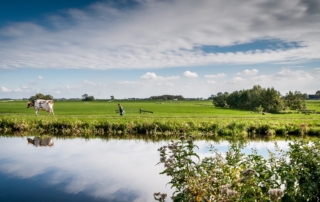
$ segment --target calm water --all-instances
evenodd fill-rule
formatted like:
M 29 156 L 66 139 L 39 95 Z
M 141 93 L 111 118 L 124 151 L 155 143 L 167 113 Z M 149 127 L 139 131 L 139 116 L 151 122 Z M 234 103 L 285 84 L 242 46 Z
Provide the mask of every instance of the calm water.
M 167 193 L 170 197 L 172 192 L 169 185 L 165 187 L 170 178 L 164 175 L 159 174 L 163 169 L 162 165 L 156 165 L 159 160 L 159 154 L 157 150 L 161 146 L 166 145 L 168 141 L 156 142 L 147 142 L 143 140 L 113 140 L 93 139 L 89 140 L 81 139 L 58 139 L 54 138 L 54 147 L 36 147 L 32 144 L 28 144 L 26 137 L 21 138 L 9 137 L 0 137 L 0 201 L 103 201 L 121 201 L 125 202 L 130 201 L 153 201 L 153 193 L 158 192 Z M 223 152 L 228 150 L 229 143 L 224 141 L 218 143 L 204 141 L 195 142 L 200 148 L 197 152 L 202 158 L 210 155 L 209 146 L 211 143 L 215 144 L 216 148 Z M 250 142 L 245 150 L 250 153 L 251 148 L 257 148 L 260 154 L 267 155 L 266 148 L 272 149 L 275 145 L 271 142 L 260 142 Z M 282 141 L 278 141 L 282 148 L 287 148 L 287 143 Z

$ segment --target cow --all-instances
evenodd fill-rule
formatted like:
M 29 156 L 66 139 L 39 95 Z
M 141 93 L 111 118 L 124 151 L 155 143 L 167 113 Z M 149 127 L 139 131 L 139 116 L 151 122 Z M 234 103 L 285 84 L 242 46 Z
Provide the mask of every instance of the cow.
M 50 147 L 54 146 L 53 138 L 51 137 L 46 136 L 42 137 L 34 137 L 33 139 L 29 138 L 27 138 L 28 144 L 32 144 L 37 147 L 40 146 L 40 147 L 44 146 L 48 146 Z
M 31 101 L 33 102 L 28 102 L 27 108 L 34 107 L 35 111 L 36 111 L 36 115 L 38 115 L 38 111 L 40 110 L 44 110 L 48 112 L 50 116 L 50 114 L 51 112 L 53 116 L 54 115 L 53 106 L 54 104 L 53 100 L 46 100 L 38 99 L 36 100 Z

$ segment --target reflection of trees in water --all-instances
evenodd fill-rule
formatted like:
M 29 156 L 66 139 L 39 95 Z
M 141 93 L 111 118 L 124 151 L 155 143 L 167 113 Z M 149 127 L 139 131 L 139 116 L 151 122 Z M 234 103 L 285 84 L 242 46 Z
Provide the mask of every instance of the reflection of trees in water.
M 35 136 L 33 139 L 29 138 L 27 138 L 28 144 L 32 144 L 37 147 L 40 146 L 40 147 L 44 146 L 48 146 L 50 147 L 54 146 L 54 142 L 52 137 L 48 136 Z

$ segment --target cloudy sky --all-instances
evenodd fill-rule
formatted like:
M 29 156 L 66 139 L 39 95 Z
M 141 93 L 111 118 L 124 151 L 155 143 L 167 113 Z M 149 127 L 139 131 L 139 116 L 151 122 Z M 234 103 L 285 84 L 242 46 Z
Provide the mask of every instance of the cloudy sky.
M 108 98 L 112 95 L 116 98 L 141 98 L 164 94 L 181 95 L 185 97 L 208 97 L 213 94 L 251 88 L 258 84 L 265 88 L 274 87 L 283 94 L 296 90 L 313 95 L 320 87 L 320 2 L 316 0 L 148 0 L 83 0 L 71 1 L 59 0 L 51 1 L 33 0 L 29 1 L 13 0 L 0 2 L 0 98 L 28 98 L 37 93 L 50 94 L 57 98 L 79 98 L 84 94 L 92 95 L 97 98 Z

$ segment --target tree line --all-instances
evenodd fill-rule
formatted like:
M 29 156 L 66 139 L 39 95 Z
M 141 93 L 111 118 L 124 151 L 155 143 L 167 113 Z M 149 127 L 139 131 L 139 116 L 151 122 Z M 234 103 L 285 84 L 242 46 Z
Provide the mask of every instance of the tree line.
M 213 104 L 217 107 L 227 107 L 237 109 L 251 110 L 260 112 L 264 111 L 265 112 L 276 113 L 286 109 L 295 110 L 300 110 L 306 108 L 305 100 L 307 99 L 307 95 L 303 94 L 299 91 L 293 91 L 295 92 L 290 91 L 284 96 L 281 95 L 279 91 L 278 91 L 273 88 L 263 88 L 259 85 L 255 85 L 252 89 L 242 90 L 233 92 L 230 94 L 227 92 L 224 93 L 220 92 L 213 98 Z
M 53 96 L 49 94 L 47 95 L 41 94 L 43 93 L 39 93 L 35 95 L 30 97 L 29 100 L 30 101 L 38 99 L 51 100 L 53 100 Z
M 184 100 L 185 98 L 183 96 L 179 95 L 161 95 L 159 96 L 152 96 L 148 99 L 153 100 L 173 100 L 175 99 L 180 100 Z

